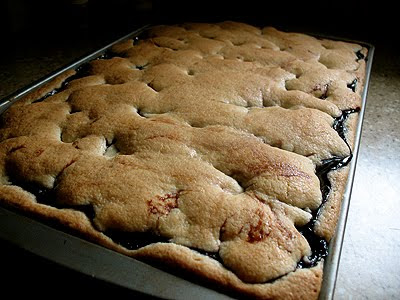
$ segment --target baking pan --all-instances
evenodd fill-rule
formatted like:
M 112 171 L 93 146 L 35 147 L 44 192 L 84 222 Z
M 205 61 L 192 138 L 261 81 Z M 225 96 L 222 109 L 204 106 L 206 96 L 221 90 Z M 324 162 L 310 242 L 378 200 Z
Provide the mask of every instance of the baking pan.
M 356 43 L 365 47 L 368 49 L 368 54 L 366 58 L 366 71 L 364 87 L 362 95 L 362 102 L 357 123 L 356 132 L 352 159 L 349 164 L 349 172 L 345 190 L 344 191 L 340 215 L 336 227 L 336 232 L 329 244 L 329 253 L 324 262 L 324 267 L 323 282 L 319 298 L 321 299 L 333 299 L 334 294 L 342 247 L 344 239 L 345 229 L 349 207 L 356 166 L 361 138 L 362 127 L 366 106 L 367 95 L 375 47 L 368 43 L 346 39 L 340 39 L 336 37 L 324 36 L 323 38 L 348 42 Z
M 233 299 L 214 290 L 213 290 L 176 276 L 124 255 L 49 226 L 44 223 L 0 206 L 0 238 L 42 257 L 61 265 L 98 279 L 106 281 L 112 284 L 157 297 L 171 299 Z M 368 54 L 366 58 L 366 71 L 364 89 L 362 95 L 362 104 L 359 113 L 352 159 L 349 165 L 350 169 L 335 235 L 329 243 L 329 253 L 324 262 L 324 275 L 319 299 L 332 299 L 334 294 L 336 280 L 340 259 L 353 181 L 355 172 L 365 108 L 374 51 L 374 46 L 363 42 L 327 36 L 313 35 L 319 38 L 323 38 L 356 43 L 368 48 Z M 16 92 L 0 101 L 0 115 L 4 112 L 10 105 L 32 91 L 42 86 L 67 70 L 76 69 L 88 62 L 103 56 L 113 45 L 126 39 L 138 37 L 148 26 L 144 26 L 98 50 Z

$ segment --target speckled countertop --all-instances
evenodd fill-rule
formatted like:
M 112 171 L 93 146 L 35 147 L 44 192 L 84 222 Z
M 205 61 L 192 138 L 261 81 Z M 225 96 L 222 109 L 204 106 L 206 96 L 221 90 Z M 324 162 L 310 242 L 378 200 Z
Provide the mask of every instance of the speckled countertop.
M 334 299 L 399 299 L 400 293 L 400 156 L 400 61 L 394 48 L 387 44 L 377 44 L 371 78 L 360 148 L 343 247 Z M 96 49 L 106 43 L 106 39 L 93 41 L 82 37 L 72 44 L 67 41 L 49 46 L 45 44 L 35 44 L 35 41 L 16 41 L 12 50 L 0 60 L 0 98 L 40 78 L 83 55 Z
M 399 299 L 400 295 L 400 167 L 400 61 L 397 52 L 388 46 L 377 44 L 370 82 L 359 152 L 350 205 L 335 294 L 335 299 Z

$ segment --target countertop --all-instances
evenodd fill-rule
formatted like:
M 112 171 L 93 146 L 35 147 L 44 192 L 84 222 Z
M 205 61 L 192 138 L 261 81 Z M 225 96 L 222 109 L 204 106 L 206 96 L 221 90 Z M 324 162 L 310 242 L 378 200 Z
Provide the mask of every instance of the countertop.
M 335 299 L 399 299 L 400 294 L 400 198 L 400 62 L 398 55 L 393 48 L 384 43 L 375 45 L 376 49 L 372 70 L 358 158 L 342 252 L 335 294 Z
M 380 40 L 377 44 L 372 71 L 359 153 L 350 205 L 334 299 L 398 299 L 400 295 L 400 207 L 399 203 L 400 185 L 400 64 L 398 54 L 390 44 Z M 51 37 L 29 37 L 14 40 L 7 52 L 0 60 L 0 98 L 34 81 L 81 56 L 94 50 L 110 41 L 116 34 L 93 39 L 83 35 L 76 37 L 67 36 L 64 40 Z M 21 251 L 9 245 L 3 245 L 0 250 L 2 263 L 2 277 L 6 273 L 9 281 L 23 282 L 34 276 L 35 272 L 31 270 L 24 270 L 23 260 L 30 260 L 30 254 L 21 252 L 22 261 L 10 263 L 7 259 L 11 252 Z M 44 266 L 45 262 L 40 261 L 36 267 Z M 50 280 L 51 276 L 46 276 L 43 280 Z M 15 264 L 18 264 L 18 272 L 15 271 Z

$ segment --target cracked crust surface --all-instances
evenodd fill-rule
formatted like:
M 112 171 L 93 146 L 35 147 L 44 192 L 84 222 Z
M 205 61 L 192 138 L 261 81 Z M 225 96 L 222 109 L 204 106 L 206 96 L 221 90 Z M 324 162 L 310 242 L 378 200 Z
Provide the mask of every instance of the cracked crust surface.
M 224 22 L 217 24 L 184 24 L 180 26 L 160 26 L 152 28 L 145 39 L 135 42 L 128 40 L 113 47 L 114 58 L 93 60 L 86 75 L 61 85 L 74 71 L 63 74 L 51 83 L 14 104 L 2 117 L 0 132 L 0 198 L 2 202 L 65 224 L 103 245 L 137 258 L 158 260 L 196 273 L 226 287 L 254 297 L 268 299 L 310 299 L 318 297 L 322 276 L 322 262 L 309 269 L 297 269 L 298 262 L 311 253 L 310 245 L 298 230 L 310 220 L 323 201 L 316 168 L 329 158 L 349 156 L 350 150 L 346 143 L 331 126 L 343 110 L 359 108 L 366 64 L 356 53 L 366 54 L 366 49 L 356 44 L 317 39 L 303 34 L 282 32 L 270 27 L 261 29 L 240 23 Z M 326 208 L 317 222 L 315 232 L 327 240 L 331 239 L 335 226 L 347 175 L 344 171 L 329 177 L 333 187 L 329 202 L 333 209 Z M 127 249 L 107 236 L 109 231 L 149 233 L 167 239 L 170 243 L 154 243 L 138 249 Z M 51 197 L 41 204 L 41 195 L 24 190 L 24 182 L 48 192 Z M 219 262 L 195 250 L 219 254 Z M 93 211 L 92 217 L 78 209 L 89 206 Z M 354 131 L 356 117 L 346 125 Z M 57 87 L 57 94 L 42 97 Z

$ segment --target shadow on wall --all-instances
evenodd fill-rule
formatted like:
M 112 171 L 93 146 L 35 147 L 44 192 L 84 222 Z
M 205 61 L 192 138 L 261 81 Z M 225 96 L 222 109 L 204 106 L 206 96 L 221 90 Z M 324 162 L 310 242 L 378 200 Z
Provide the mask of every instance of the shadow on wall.
M 174 23 L 186 21 L 220 21 L 228 19 L 248 22 L 257 25 L 272 25 L 284 29 L 299 28 L 296 30 L 311 31 L 365 40 L 372 42 L 391 38 L 397 18 L 392 5 L 387 5 L 381 1 L 370 3 L 363 1 L 346 1 L 342 0 L 330 1 L 278 1 L 262 1 L 248 0 L 240 2 L 234 1 L 203 0 L 199 1 L 155 0 L 64 0 L 57 1 L 43 0 L 30 1 L 26 0 L 2 0 L 0 10 L 0 22 L 8 37 L 30 34 L 55 35 L 95 35 L 113 34 L 117 36 L 128 32 L 141 25 L 151 23 Z

